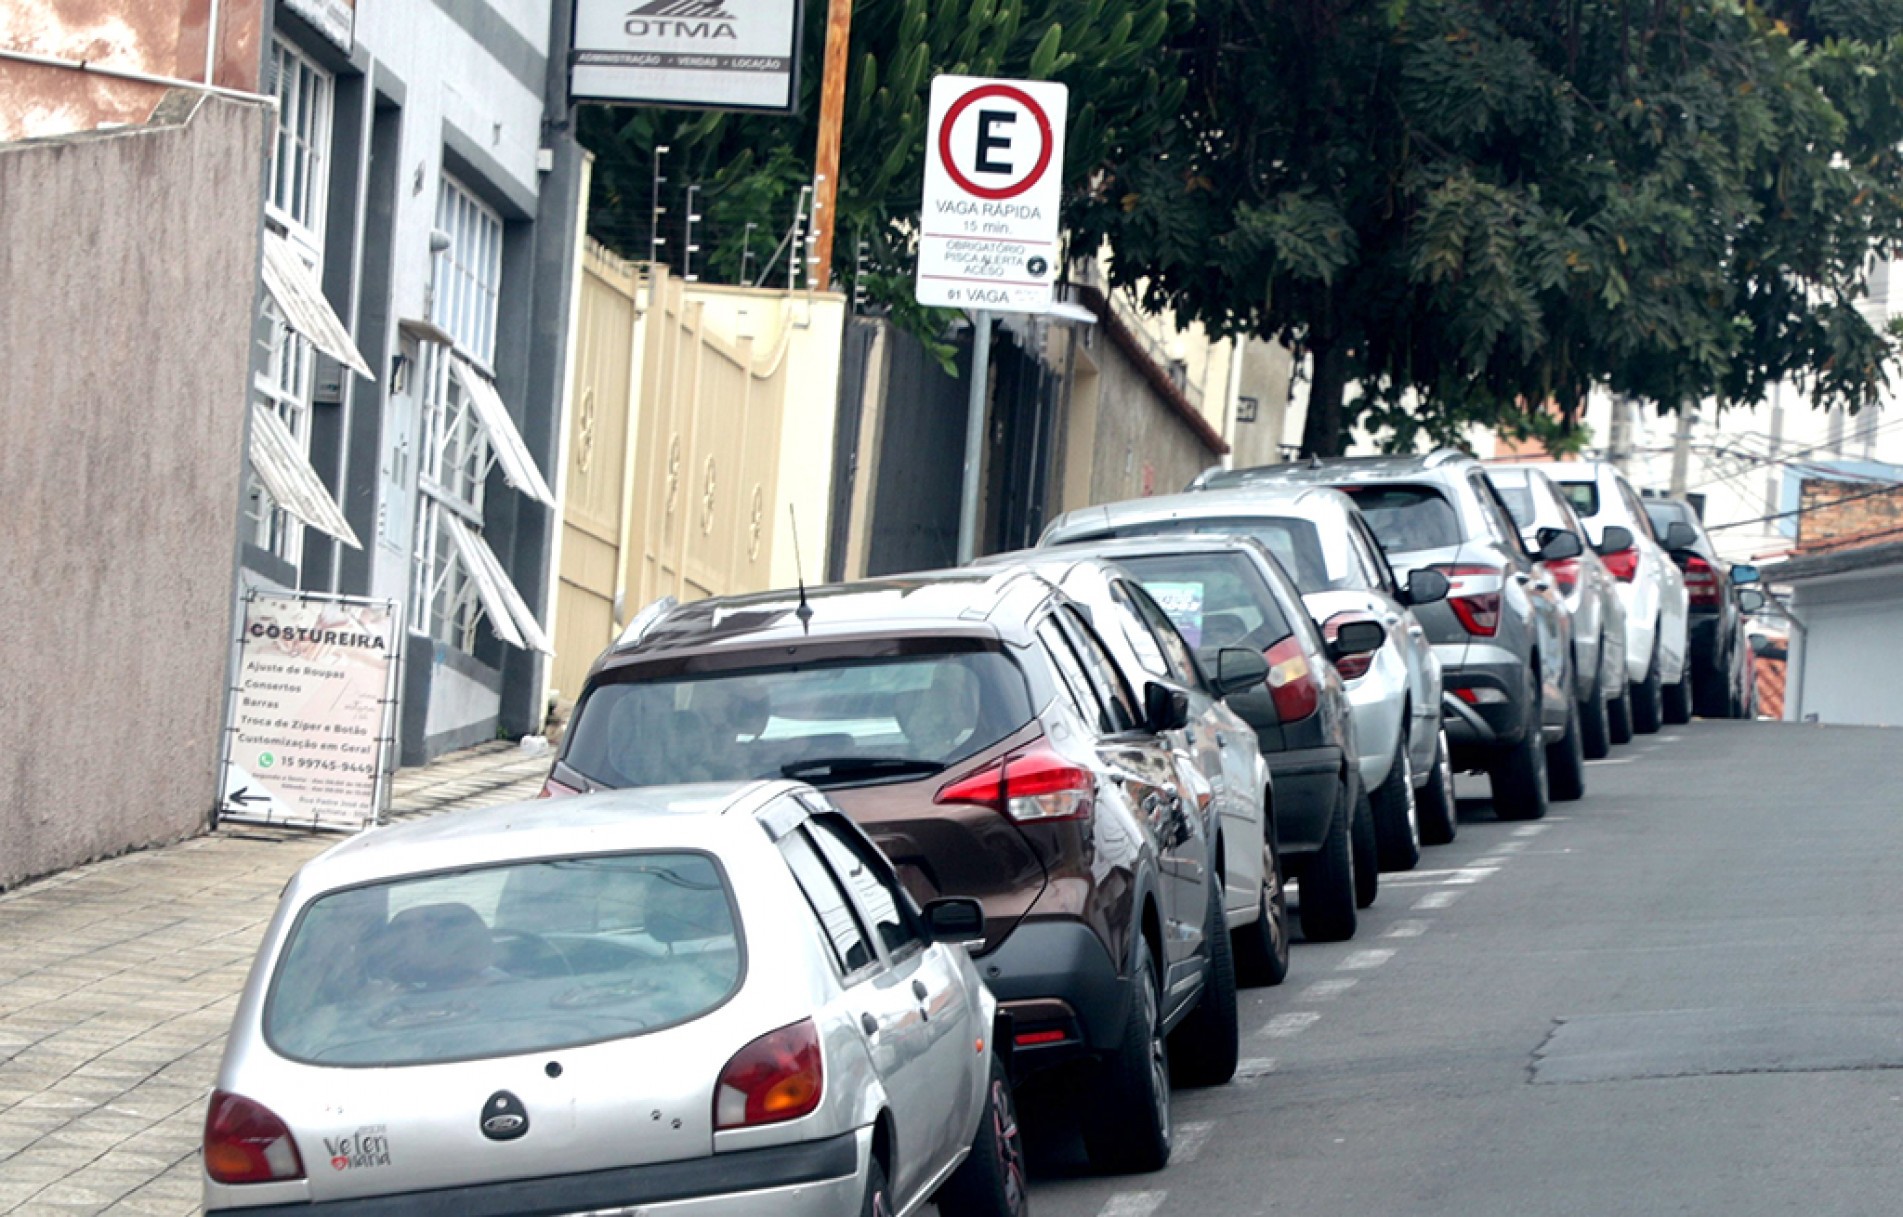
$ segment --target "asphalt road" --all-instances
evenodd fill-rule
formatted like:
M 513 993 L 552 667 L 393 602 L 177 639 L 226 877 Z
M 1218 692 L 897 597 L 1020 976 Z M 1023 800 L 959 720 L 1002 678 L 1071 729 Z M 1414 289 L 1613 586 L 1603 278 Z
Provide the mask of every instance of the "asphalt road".
M 1547 1214 L 1903 1214 L 1903 741 L 1899 731 L 1700 722 L 1639 740 L 1589 768 L 1589 796 L 1530 826 L 1497 822 L 1484 801 L 1463 801 L 1457 842 L 1428 852 L 1416 873 L 1387 876 L 1353 943 L 1297 945 L 1286 985 L 1242 993 L 1244 1076 L 1223 1088 L 1177 1092 L 1178 1147 L 1170 1168 L 1153 1176 L 1097 1177 L 1086 1172 L 1075 1134 L 1047 1114 L 1031 1119 L 1036 1217 L 1219 1217 L 1263 1213 L 1536 1217 Z

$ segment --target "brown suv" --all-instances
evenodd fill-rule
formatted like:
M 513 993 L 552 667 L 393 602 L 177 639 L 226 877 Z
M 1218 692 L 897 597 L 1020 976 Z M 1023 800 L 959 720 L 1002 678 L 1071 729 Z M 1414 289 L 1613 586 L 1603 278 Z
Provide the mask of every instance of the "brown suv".
M 1211 880 L 1207 829 L 1163 734 L 1182 727 L 1187 711 L 1183 693 L 1156 683 L 1134 690 L 1083 613 L 1044 579 L 1023 571 L 946 573 L 689 603 L 646 614 L 591 672 L 549 783 L 551 793 L 704 780 L 793 777 L 819 786 L 877 840 L 918 902 L 954 895 L 979 898 L 987 916 L 978 967 L 1006 1011 L 1014 1073 L 1020 1077 L 1079 1062 L 1092 1073 L 1084 1124 L 1092 1161 L 1109 1170 L 1159 1169 L 1170 1154 L 1170 1077 L 1207 1084 L 1228 1080 L 1237 1058 L 1233 973 L 1219 890 Z

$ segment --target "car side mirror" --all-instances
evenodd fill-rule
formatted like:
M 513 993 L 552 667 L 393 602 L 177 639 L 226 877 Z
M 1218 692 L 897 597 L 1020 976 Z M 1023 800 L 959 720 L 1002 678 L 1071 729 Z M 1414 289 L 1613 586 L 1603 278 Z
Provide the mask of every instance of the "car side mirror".
M 1739 591 L 1738 600 L 1740 610 L 1747 614 L 1754 614 L 1760 612 L 1768 602 L 1768 597 L 1763 591 L 1757 588 L 1746 588 Z
M 1667 550 L 1676 552 L 1693 548 L 1698 542 L 1697 531 L 1683 521 L 1673 521 L 1667 528 L 1662 543 Z
M 1741 563 L 1733 565 L 1730 569 L 1730 580 L 1735 585 L 1741 585 L 1757 583 L 1760 579 L 1760 570 L 1756 565 Z
M 1540 547 L 1537 557 L 1540 561 L 1547 562 L 1561 561 L 1579 557 L 1585 550 L 1580 538 L 1572 532 L 1559 529 L 1546 528 L 1539 531 Z
M 1153 681 L 1144 686 L 1144 709 L 1147 728 L 1154 734 L 1183 729 L 1187 725 L 1189 717 L 1189 701 L 1186 691 Z
M 1417 569 L 1409 573 L 1405 590 L 1405 598 L 1408 605 L 1416 607 L 1439 602 L 1445 599 L 1452 587 L 1448 578 L 1442 571 L 1427 569 Z
M 927 935 L 936 943 L 965 944 L 984 941 L 985 935 L 985 918 L 983 908 L 978 900 L 966 897 L 948 897 L 931 901 L 921 911 Z
M 1267 680 L 1269 668 L 1266 658 L 1254 649 L 1245 647 L 1224 647 L 1217 652 L 1213 685 L 1219 697 L 1227 697 L 1262 686 Z
M 1624 552 L 1632 549 L 1636 544 L 1635 534 L 1628 528 L 1618 525 L 1608 525 L 1604 530 L 1601 541 L 1595 548 L 1596 552 L 1602 555 Z
M 1387 630 L 1381 623 L 1374 621 L 1349 621 L 1339 626 L 1336 636 L 1329 646 L 1330 658 L 1336 660 L 1357 655 L 1368 654 L 1377 650 L 1386 642 Z

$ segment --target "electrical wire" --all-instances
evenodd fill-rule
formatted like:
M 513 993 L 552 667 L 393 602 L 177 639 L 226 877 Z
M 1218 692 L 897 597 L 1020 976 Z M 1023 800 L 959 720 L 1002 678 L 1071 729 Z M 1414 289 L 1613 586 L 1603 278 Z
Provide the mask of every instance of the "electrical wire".
M 1805 515 L 1818 510 L 1822 510 L 1881 495 L 1893 495 L 1903 491 L 1903 483 L 1889 482 L 1873 488 L 1824 503 L 1818 503 L 1747 520 L 1707 526 L 1708 533 L 1750 526 Z

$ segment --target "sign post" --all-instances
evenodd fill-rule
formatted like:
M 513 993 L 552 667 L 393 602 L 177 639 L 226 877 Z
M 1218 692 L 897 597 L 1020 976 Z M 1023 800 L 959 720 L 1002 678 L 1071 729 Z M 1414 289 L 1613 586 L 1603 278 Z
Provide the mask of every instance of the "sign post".
M 379 821 L 383 810 L 392 755 L 397 641 L 402 637 L 399 609 L 395 601 L 305 593 L 280 594 L 253 590 L 244 599 L 238 641 L 237 677 L 226 734 L 219 819 L 351 832 Z
M 915 294 L 922 305 L 973 309 L 974 337 L 957 556 L 961 565 L 975 557 L 978 496 L 989 374 L 990 326 L 993 312 L 1041 313 L 1051 310 L 1060 254 L 1059 214 L 1068 90 L 1058 83 L 940 76 L 932 84 Z

